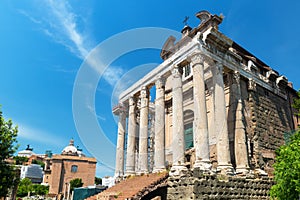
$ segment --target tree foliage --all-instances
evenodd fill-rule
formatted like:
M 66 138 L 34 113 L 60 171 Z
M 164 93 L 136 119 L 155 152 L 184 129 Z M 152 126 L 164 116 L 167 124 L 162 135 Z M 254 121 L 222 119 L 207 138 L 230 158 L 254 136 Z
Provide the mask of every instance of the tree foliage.
M 26 157 L 18 156 L 14 156 L 13 160 L 14 159 L 15 160 L 15 164 L 18 165 L 22 165 L 26 162 L 28 162 L 28 158 Z
M 95 184 L 98 185 L 102 185 L 102 179 L 99 177 L 95 177 Z
M 84 186 L 83 185 L 82 179 L 80 178 L 74 178 L 76 179 L 72 179 L 70 182 L 70 187 L 71 191 L 73 191 L 75 187 L 76 188 Z
M 33 189 L 31 180 L 28 178 L 23 178 L 19 183 L 18 187 L 17 194 L 18 197 L 22 197 L 27 196 L 28 192 L 32 192 Z
M 275 180 L 276 184 L 271 188 L 270 195 L 275 198 L 279 200 L 283 199 L 285 200 L 300 199 L 300 130 L 298 130 L 290 139 L 287 144 L 280 147 L 276 152 L 276 161 L 274 165 L 275 173 Z
M 25 178 L 21 180 L 18 186 L 17 195 L 18 197 L 22 197 L 27 196 L 30 191 L 31 196 L 32 195 L 44 195 L 48 194 L 49 190 L 49 186 L 42 185 L 38 184 L 32 184 L 31 180 L 27 178 Z
M 15 152 L 16 151 L 18 146 L 16 145 L 17 141 L 16 139 L 18 130 L 16 126 L 15 128 L 11 120 L 5 121 L 4 117 L 3 119 L 2 111 L 0 109 L 0 197 L 5 197 L 8 193 L 9 189 L 15 184 L 17 184 L 18 180 L 15 168 L 9 164 L 7 163 L 6 159 L 12 157 Z
M 43 170 L 45 166 L 45 163 L 43 161 L 37 160 L 33 159 L 35 160 L 32 160 L 32 164 L 37 164 L 41 166 Z

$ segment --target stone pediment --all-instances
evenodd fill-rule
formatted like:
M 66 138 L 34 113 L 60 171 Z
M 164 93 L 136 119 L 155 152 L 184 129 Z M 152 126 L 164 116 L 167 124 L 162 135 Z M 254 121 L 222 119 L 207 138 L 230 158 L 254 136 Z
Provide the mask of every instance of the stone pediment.
M 166 41 L 163 46 L 161 51 L 160 56 L 163 60 L 166 60 L 171 53 L 172 55 L 172 49 L 174 48 L 176 39 L 174 36 L 170 36 Z

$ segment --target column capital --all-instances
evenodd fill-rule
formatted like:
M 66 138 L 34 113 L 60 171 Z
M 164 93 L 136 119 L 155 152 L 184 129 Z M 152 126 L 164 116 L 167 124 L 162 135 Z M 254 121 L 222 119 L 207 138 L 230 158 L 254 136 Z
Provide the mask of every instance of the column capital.
M 135 97 L 131 96 L 129 98 L 129 106 L 135 106 L 136 105 L 136 101 Z
M 233 77 L 232 75 L 233 79 L 233 83 L 236 84 L 240 84 L 240 72 L 239 71 L 235 71 L 232 73 Z
M 141 98 L 147 98 L 148 94 L 148 90 L 146 86 L 144 86 L 141 88 L 140 97 Z
M 173 78 L 181 78 L 182 72 L 182 68 L 181 68 L 177 66 L 175 66 L 174 68 L 173 66 L 172 72 Z
M 256 91 L 256 83 L 251 77 L 248 81 L 248 90 L 251 91 Z
M 224 67 L 222 63 L 220 62 L 216 62 L 215 67 L 216 65 L 216 73 L 219 74 L 223 74 L 223 69 Z
M 193 67 L 197 64 L 203 64 L 205 60 L 205 55 L 199 52 L 197 52 L 193 53 L 194 54 L 188 56 L 187 60 L 191 63 L 191 67 Z
M 156 82 L 155 80 L 156 89 L 159 89 L 164 88 L 165 84 L 165 78 L 164 77 L 161 77 L 157 78 Z

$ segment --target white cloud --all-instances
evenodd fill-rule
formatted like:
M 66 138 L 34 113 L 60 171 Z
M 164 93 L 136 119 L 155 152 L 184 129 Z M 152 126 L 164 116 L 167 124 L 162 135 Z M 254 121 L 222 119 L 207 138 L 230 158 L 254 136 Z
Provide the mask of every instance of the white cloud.
M 77 57 L 83 60 L 88 59 L 84 61 L 98 73 L 103 73 L 102 77 L 106 81 L 112 86 L 118 81 L 123 71 L 121 68 L 115 66 L 111 66 L 104 72 L 104 65 L 98 56 L 88 56 L 89 53 L 96 45 L 88 32 L 79 29 L 83 29 L 84 28 L 79 28 L 79 24 L 83 23 L 87 20 L 81 20 L 83 19 L 80 14 L 76 14 L 73 10 L 72 6 L 67 1 L 53 0 L 47 0 L 42 2 L 43 3 L 39 5 L 42 7 L 42 12 L 39 12 L 39 17 L 33 17 L 30 13 L 23 10 L 19 10 L 19 12 L 30 19 L 30 20 L 39 25 L 43 33 L 50 38 L 55 42 L 60 44 L 67 48 L 69 51 Z

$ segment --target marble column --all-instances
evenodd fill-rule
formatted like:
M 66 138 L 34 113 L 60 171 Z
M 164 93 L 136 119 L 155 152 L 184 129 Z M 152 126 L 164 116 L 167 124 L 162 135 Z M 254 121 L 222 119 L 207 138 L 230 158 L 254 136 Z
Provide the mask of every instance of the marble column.
M 155 110 L 155 126 L 154 147 L 154 172 L 159 172 L 165 170 L 165 99 L 164 82 L 163 78 L 159 78 L 156 82 L 156 89 Z
M 139 165 L 139 173 L 148 173 L 148 121 L 149 107 L 148 90 L 146 87 L 142 87 L 142 89 L 140 93 L 140 123 L 139 142 L 139 157 L 138 161 Z
M 214 104 L 215 108 L 215 128 L 217 139 L 217 158 L 218 164 L 217 171 L 227 174 L 232 174 L 234 173 L 230 158 L 229 139 L 227 122 L 226 105 L 224 88 L 223 73 L 223 67 L 222 63 L 216 63 L 213 76 L 214 76 L 215 86 Z
M 135 112 L 136 108 L 136 103 L 134 97 L 130 97 L 129 100 L 129 108 L 128 127 L 128 131 L 127 146 L 126 165 L 126 175 L 130 175 L 135 174 L 135 146 L 136 140 L 135 142 L 136 134 L 136 125 L 137 127 L 136 120 L 136 116 Z
M 116 164 L 115 173 L 115 177 L 122 177 L 124 174 L 124 148 L 125 138 L 126 120 L 126 113 L 123 106 L 121 106 L 121 110 L 119 114 L 118 131 L 117 143 L 116 156 Z
M 172 158 L 173 156 L 172 166 L 170 171 L 170 175 L 173 176 L 179 176 L 183 174 L 187 169 L 184 165 L 185 161 L 185 155 L 184 157 L 185 149 L 184 133 L 183 110 L 183 101 L 182 78 L 182 69 L 177 66 L 173 68 L 172 73 L 173 78 L 172 81 L 172 111 L 173 109 L 172 124 L 173 127 L 172 132 Z
M 194 139 L 195 155 L 196 159 L 195 161 L 194 168 L 200 168 L 201 171 L 210 171 L 211 169 L 210 154 L 209 145 L 208 122 L 207 116 L 206 97 L 205 91 L 204 70 L 204 59 L 201 54 L 197 54 L 191 57 L 191 64 L 193 72 L 193 83 L 194 105 L 194 124 L 193 131 Z
M 247 148 L 246 129 L 245 125 L 243 121 L 243 107 L 241 95 L 240 80 L 240 73 L 237 71 L 233 73 L 233 83 L 231 87 L 233 93 L 234 91 L 235 95 L 236 104 L 235 125 L 235 137 L 234 141 L 235 147 L 236 172 L 236 173 L 240 173 L 245 174 L 249 172 L 249 162 Z

